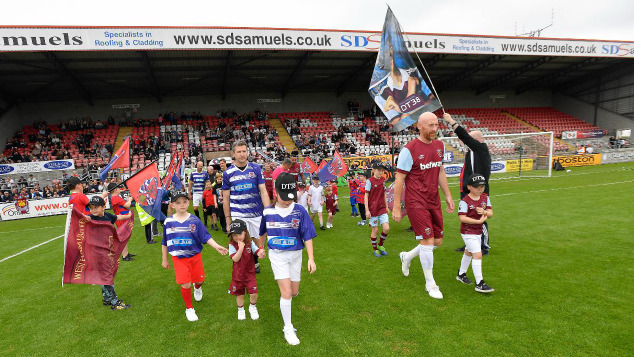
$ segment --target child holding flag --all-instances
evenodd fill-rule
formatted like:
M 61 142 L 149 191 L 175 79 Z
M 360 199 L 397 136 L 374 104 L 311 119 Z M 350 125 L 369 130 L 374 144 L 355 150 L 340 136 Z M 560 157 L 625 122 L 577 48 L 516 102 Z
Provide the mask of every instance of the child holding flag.
M 89 216 L 91 220 L 100 221 L 106 221 L 113 224 L 119 220 L 126 220 L 131 218 L 132 214 L 129 210 L 128 213 L 121 215 L 115 215 L 105 212 L 105 200 L 99 196 L 94 196 L 89 201 L 88 206 L 90 214 Z M 119 300 L 115 290 L 114 285 L 102 285 L 101 287 L 103 300 L 102 302 L 104 306 L 109 306 L 113 310 L 123 310 L 128 308 L 132 305 L 125 304 L 122 300 Z
M 196 301 L 201 301 L 203 296 L 202 286 L 205 276 L 201 253 L 204 244 L 208 244 L 224 256 L 228 253 L 227 249 L 217 244 L 212 238 L 199 218 L 194 216 L 187 212 L 189 205 L 189 196 L 184 192 L 177 192 L 172 195 L 171 207 L 175 210 L 175 214 L 165 220 L 162 244 L 162 267 L 169 270 L 170 264 L 168 258 L 168 252 L 173 262 L 177 285 L 179 284 L 186 309 L 185 313 L 188 321 L 197 321 L 198 319 L 192 304 L 191 291 L 191 283 L 194 282 L 194 297 Z
M 131 194 L 126 201 L 120 195 L 122 190 L 117 183 L 111 182 L 106 189 L 111 193 L 110 200 L 111 207 L 116 215 L 127 215 L 131 212 L 130 210 L 132 199 Z M 133 261 L 134 254 L 130 254 L 128 250 L 127 243 L 123 250 L 121 261 Z M 117 221 L 115 224 L 118 227 L 126 222 Z

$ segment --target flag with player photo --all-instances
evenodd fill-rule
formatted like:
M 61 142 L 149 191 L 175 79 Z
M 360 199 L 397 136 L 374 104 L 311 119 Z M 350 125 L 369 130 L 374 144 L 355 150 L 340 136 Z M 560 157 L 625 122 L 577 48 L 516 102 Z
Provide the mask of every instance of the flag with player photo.
M 119 258 L 130 237 L 131 228 L 127 223 L 116 229 L 110 222 L 93 220 L 75 208 L 69 210 L 70 220 L 64 242 L 64 264 L 62 284 L 87 284 L 112 285 L 119 266 Z
M 166 217 L 164 215 L 161 211 L 161 200 L 164 191 L 161 186 L 161 182 L 158 169 L 156 162 L 154 162 L 141 170 L 124 182 L 130 193 L 134 199 L 141 207 L 144 211 L 159 221 L 164 221 Z
M 393 210 L 395 199 L 395 194 L 394 183 L 392 183 L 387 189 L 385 193 L 386 194 L 387 208 L 391 211 Z M 403 190 L 401 196 L 402 207 L 401 210 L 401 216 L 403 217 L 407 216 L 407 211 L 403 204 L 404 203 L 405 193 L 406 188 L 404 184 L 403 186 Z
M 107 166 L 99 173 L 99 177 L 101 181 L 105 181 L 107 177 L 108 173 L 111 169 L 122 168 L 126 168 L 130 166 L 130 138 L 128 135 L 120 147 L 113 156 Z
M 403 37 L 399 23 L 389 7 L 388 8 L 383 28 L 379 50 L 368 92 L 396 131 L 401 131 L 416 123 L 421 113 L 428 111 L 432 112 L 442 106 L 423 78 L 411 57 Z
M 317 171 L 318 166 L 317 165 L 310 157 L 306 157 L 302 163 L 300 165 L 300 172 L 303 174 L 311 174 Z

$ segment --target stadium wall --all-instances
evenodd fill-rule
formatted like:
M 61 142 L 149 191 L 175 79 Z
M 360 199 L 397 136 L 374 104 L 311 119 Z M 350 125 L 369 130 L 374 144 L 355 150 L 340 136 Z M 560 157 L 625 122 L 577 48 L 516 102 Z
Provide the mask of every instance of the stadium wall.
M 553 105 L 556 109 L 577 117 L 589 123 L 610 131 L 610 135 L 614 133 L 615 129 L 630 128 L 634 128 L 634 121 L 628 118 L 606 110 L 601 108 L 598 109 L 597 114 L 597 121 L 595 125 L 594 120 L 595 106 L 575 98 L 559 93 L 555 93 L 553 96 Z

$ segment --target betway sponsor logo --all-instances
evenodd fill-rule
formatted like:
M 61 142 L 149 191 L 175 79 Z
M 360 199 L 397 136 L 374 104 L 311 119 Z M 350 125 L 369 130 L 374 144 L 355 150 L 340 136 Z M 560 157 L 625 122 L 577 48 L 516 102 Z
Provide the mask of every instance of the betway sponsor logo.
M 434 162 L 430 162 L 426 164 L 420 164 L 420 168 L 422 171 L 428 169 L 432 168 L 441 167 L 443 163 L 441 162 L 443 161 L 438 161 Z

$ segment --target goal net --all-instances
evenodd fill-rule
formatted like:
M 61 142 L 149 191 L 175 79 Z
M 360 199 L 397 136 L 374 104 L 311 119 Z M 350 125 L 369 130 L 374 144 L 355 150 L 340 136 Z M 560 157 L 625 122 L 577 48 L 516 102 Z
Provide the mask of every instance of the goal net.
M 552 132 L 532 132 L 526 133 L 495 135 L 485 135 L 484 139 L 489 148 L 492 162 L 491 179 L 526 177 L 551 177 L 553 149 L 555 143 Z M 456 136 L 439 138 L 445 143 L 445 151 L 453 153 L 445 155 L 445 166 L 448 176 L 459 176 L 467 149 L 467 148 Z

